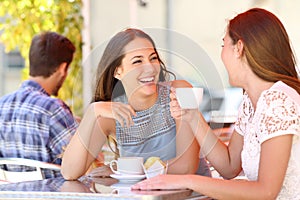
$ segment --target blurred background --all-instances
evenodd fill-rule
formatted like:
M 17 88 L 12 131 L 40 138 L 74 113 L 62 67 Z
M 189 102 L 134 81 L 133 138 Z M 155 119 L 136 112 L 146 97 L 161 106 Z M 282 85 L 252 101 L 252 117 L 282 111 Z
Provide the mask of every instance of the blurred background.
M 46 30 L 56 31 L 67 36 L 76 44 L 77 52 L 68 78 L 60 92 L 59 96 L 69 104 L 75 114 L 80 116 L 90 101 L 93 86 L 94 72 L 106 43 L 114 34 L 128 27 L 136 27 L 142 29 L 154 38 L 157 47 L 167 67 L 176 74 L 177 79 L 186 79 L 196 86 L 205 87 L 205 97 L 200 107 L 209 119 L 211 113 L 214 113 L 215 117 L 221 116 L 229 121 L 234 120 L 242 93 L 240 89 L 228 86 L 227 74 L 220 58 L 221 46 L 227 21 L 239 13 L 253 7 L 259 7 L 268 9 L 278 16 L 285 26 L 290 37 L 297 59 L 300 54 L 299 20 L 300 1 L 294 0 L 249 0 L 245 1 L 223 0 L 17 0 L 0 0 L 0 97 L 17 89 L 22 81 L 28 77 L 28 62 L 27 58 L 31 38 L 37 33 Z

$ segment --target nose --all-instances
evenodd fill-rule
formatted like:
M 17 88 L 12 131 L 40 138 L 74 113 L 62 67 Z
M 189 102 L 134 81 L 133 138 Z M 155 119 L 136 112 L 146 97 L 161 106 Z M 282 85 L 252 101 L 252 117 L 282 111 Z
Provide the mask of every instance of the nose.
M 152 72 L 157 71 L 157 65 L 159 64 L 155 63 L 155 64 L 150 62 L 149 60 L 149 62 L 145 63 L 144 67 L 143 65 L 144 70 L 148 72 Z

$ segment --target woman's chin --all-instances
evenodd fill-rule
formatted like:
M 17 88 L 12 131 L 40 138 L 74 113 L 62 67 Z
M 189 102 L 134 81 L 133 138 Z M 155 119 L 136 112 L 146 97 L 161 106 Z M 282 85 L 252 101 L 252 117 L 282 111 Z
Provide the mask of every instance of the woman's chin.
M 149 94 L 149 95 L 157 92 L 156 84 L 154 83 L 146 83 L 148 84 L 143 84 L 142 88 L 140 89 L 142 89 L 144 93 Z

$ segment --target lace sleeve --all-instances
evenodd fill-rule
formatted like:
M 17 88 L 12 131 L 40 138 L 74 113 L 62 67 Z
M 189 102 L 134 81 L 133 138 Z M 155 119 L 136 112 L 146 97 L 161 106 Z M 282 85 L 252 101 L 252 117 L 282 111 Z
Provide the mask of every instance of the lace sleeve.
M 244 136 L 244 134 L 246 131 L 246 127 L 249 121 L 251 116 L 252 116 L 254 111 L 253 110 L 250 100 L 247 94 L 244 94 L 241 105 L 240 106 L 238 110 L 238 114 L 237 119 L 235 123 L 235 129 L 240 135 Z
M 300 131 L 300 119 L 299 108 L 295 101 L 291 98 L 285 93 L 281 91 L 274 90 L 270 90 L 263 95 L 263 97 L 259 103 L 259 107 L 256 111 L 260 111 L 261 115 L 257 122 L 261 138 L 258 139 L 262 142 L 270 138 L 280 135 L 289 134 L 293 134 L 297 135 Z

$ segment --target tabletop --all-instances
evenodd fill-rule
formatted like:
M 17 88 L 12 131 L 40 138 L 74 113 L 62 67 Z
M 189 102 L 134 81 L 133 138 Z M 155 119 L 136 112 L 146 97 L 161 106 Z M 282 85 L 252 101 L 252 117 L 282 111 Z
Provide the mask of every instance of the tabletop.
M 67 181 L 62 178 L 56 178 L 37 181 L 31 181 L 15 183 L 3 184 L 0 185 L 0 199 L 142 199 L 157 200 L 170 199 L 174 200 L 181 199 L 188 199 L 192 200 L 201 199 L 211 199 L 203 195 L 194 192 L 190 190 L 151 190 L 145 191 L 135 190 L 131 190 L 130 186 L 135 183 L 119 182 L 118 180 L 111 178 L 95 178 L 83 177 L 78 180 L 72 181 Z

